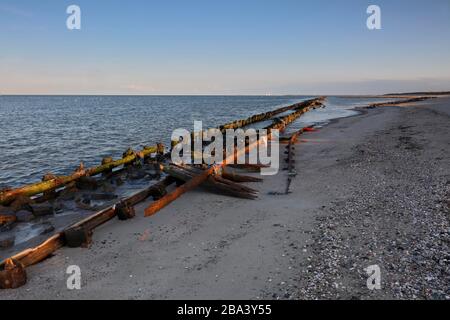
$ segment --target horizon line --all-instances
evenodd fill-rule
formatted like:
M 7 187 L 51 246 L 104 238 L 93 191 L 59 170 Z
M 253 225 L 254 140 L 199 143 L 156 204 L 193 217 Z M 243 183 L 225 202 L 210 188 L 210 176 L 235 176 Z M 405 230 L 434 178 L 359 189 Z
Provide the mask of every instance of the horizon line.
M 57 93 L 22 93 L 4 94 L 0 93 L 0 96 L 150 96 L 148 97 L 155 96 L 209 96 L 249 96 L 262 97 L 260 96 L 270 97 L 303 96 L 307 97 L 311 96 L 327 96 L 344 97 L 349 96 L 362 97 L 371 96 L 375 97 L 379 96 L 398 95 L 416 95 L 420 94 L 427 95 L 450 95 L 450 90 L 448 91 L 424 91 L 404 92 L 372 94 L 369 93 L 365 94 L 331 94 L 296 94 L 292 93 L 286 94 L 127 94 L 106 94 L 102 93 L 96 94 L 89 94 L 83 93 L 77 94 L 69 93 L 71 94 Z

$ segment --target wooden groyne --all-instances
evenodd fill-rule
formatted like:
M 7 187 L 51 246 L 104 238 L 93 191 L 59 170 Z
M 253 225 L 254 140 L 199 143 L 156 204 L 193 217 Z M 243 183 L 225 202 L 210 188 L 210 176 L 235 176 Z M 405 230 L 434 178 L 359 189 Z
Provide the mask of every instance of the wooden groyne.
M 246 119 L 234 121 L 224 125 L 223 125 L 218 128 L 222 131 L 229 129 L 236 129 L 245 127 L 256 123 L 265 121 L 273 119 L 277 115 L 290 111 L 294 111 L 303 110 L 307 108 L 311 108 L 315 106 L 316 107 L 322 104 L 326 97 L 320 97 L 318 98 L 298 103 L 271 111 L 252 116 Z
M 376 108 L 381 107 L 398 106 L 411 103 L 415 103 L 424 101 L 432 99 L 436 99 L 436 97 L 430 96 L 424 96 L 420 97 L 416 97 L 405 99 L 398 101 L 383 102 L 374 104 L 372 104 L 366 107 L 366 109 L 372 109 Z
M 85 247 L 89 246 L 94 229 L 117 216 L 121 220 L 132 219 L 135 214 L 133 206 L 153 196 L 153 202 L 145 209 L 145 217 L 153 215 L 187 192 L 201 185 L 221 193 L 237 197 L 249 199 L 255 199 L 257 191 L 239 183 L 260 181 L 262 179 L 229 173 L 225 168 L 231 166 L 252 170 L 261 169 L 262 165 L 235 165 L 235 160 L 242 154 L 246 155 L 251 150 L 257 147 L 263 141 L 259 139 L 237 151 L 232 155 L 227 157 L 223 163 L 210 166 L 203 165 L 197 166 L 176 166 L 163 157 L 164 148 L 162 144 L 152 147 L 147 147 L 137 153 L 131 150 L 125 152 L 122 159 L 114 160 L 110 158 L 105 158 L 100 166 L 87 169 L 82 165 L 70 176 L 60 176 L 46 175 L 42 182 L 11 190 L 3 190 L 0 194 L 0 205 L 11 206 L 17 199 L 41 196 L 45 202 L 46 197 L 53 198 L 59 195 L 56 190 L 67 187 L 77 181 L 102 174 L 110 175 L 112 170 L 122 167 L 139 165 L 146 159 L 158 164 L 162 171 L 166 173 L 166 177 L 130 197 L 120 200 L 113 205 L 100 211 L 52 236 L 36 247 L 25 250 L 3 261 L 0 265 L 0 288 L 6 289 L 17 288 L 25 284 L 27 279 L 26 268 L 42 261 L 52 255 L 55 251 L 64 246 L 71 247 Z M 306 112 L 321 106 L 325 98 L 317 98 L 293 105 L 220 126 L 221 130 L 242 128 L 263 121 L 272 120 L 272 124 L 268 126 L 270 139 L 273 129 L 282 131 Z M 0 216 L 2 223 L 14 223 L 13 218 L 9 216 Z M 169 193 L 166 188 L 176 183 L 176 189 Z M 289 111 L 293 112 L 280 118 L 275 117 Z
M 286 128 L 289 125 L 300 117 L 307 112 L 323 106 L 323 98 L 319 98 L 317 99 L 311 100 L 304 103 L 297 107 L 294 112 L 274 121 L 272 124 L 265 128 L 269 130 L 278 130 L 282 133 Z

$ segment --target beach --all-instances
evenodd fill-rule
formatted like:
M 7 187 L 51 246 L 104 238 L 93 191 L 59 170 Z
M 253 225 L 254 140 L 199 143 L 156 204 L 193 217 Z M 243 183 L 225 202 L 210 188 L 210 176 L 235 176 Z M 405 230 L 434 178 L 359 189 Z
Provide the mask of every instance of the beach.
M 27 269 L 28 282 L 23 288 L 0 291 L 0 299 L 450 299 L 450 247 L 449 204 L 450 198 L 450 125 L 450 97 L 436 99 L 401 107 L 383 107 L 362 111 L 359 115 L 336 120 L 314 132 L 304 133 L 295 147 L 296 176 L 287 195 L 275 195 L 284 191 L 288 174 L 282 170 L 278 175 L 264 178 L 264 182 L 248 184 L 260 191 L 258 199 L 253 201 L 236 199 L 210 193 L 201 188 L 186 194 L 151 218 L 144 218 L 143 213 L 149 202 L 136 206 L 136 218 L 124 222 L 114 219 L 95 230 L 90 249 L 61 248 L 53 257 Z M 381 268 L 381 290 L 368 290 L 366 283 L 368 276 L 363 269 L 376 264 Z M 68 290 L 66 268 L 75 264 L 81 268 L 82 290 Z

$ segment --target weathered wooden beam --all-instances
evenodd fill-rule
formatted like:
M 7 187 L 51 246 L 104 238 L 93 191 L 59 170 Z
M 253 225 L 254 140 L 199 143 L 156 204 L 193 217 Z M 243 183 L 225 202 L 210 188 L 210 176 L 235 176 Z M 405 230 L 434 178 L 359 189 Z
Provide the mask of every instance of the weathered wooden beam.
M 157 153 L 164 153 L 164 147 L 161 143 L 156 146 L 150 147 L 144 147 L 144 149 L 139 152 L 131 152 L 123 158 L 118 160 L 107 163 L 97 167 L 92 168 L 87 170 L 87 176 L 94 176 L 121 166 L 130 164 L 139 159 L 147 157 L 152 154 Z
M 42 261 L 47 258 L 57 250 L 63 246 L 64 242 L 61 233 L 57 233 L 48 239 L 38 246 L 34 248 L 27 249 L 17 254 L 10 258 L 11 259 L 19 262 L 23 267 L 27 267 L 35 264 Z M 0 266 L 4 265 L 4 261 Z
M 80 170 L 69 176 L 61 176 L 51 180 L 47 181 L 43 181 L 38 183 L 25 186 L 17 189 L 9 190 L 0 193 L 0 204 L 8 204 L 12 201 L 19 196 L 32 196 L 48 191 L 53 190 L 59 187 L 63 186 L 80 178 L 86 175 L 86 173 L 84 170 Z
M 128 155 L 121 159 L 97 166 L 86 170 L 82 165 L 75 173 L 69 176 L 59 176 L 48 180 L 11 190 L 7 190 L 0 193 L 0 204 L 9 204 L 16 198 L 19 196 L 32 196 L 57 189 L 66 185 L 83 177 L 90 176 L 94 176 L 111 170 L 114 168 L 124 165 L 131 164 L 139 158 L 146 157 L 153 153 L 163 152 L 164 148 L 160 143 L 157 146 L 144 148 L 142 151 Z

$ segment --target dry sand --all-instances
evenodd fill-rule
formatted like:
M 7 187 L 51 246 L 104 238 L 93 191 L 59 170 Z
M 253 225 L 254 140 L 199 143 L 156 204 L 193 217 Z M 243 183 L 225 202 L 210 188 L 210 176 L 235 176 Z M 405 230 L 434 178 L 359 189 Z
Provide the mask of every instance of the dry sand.
M 124 222 L 113 220 L 95 231 L 91 249 L 61 249 L 51 258 L 27 270 L 29 278 L 27 285 L 17 290 L 0 291 L 0 299 L 263 299 L 400 298 L 450 298 L 449 245 L 450 131 L 450 98 L 441 98 L 405 108 L 392 107 L 369 110 L 360 115 L 339 120 L 316 132 L 304 134 L 296 148 L 296 166 L 298 175 L 291 184 L 291 194 L 274 196 L 269 193 L 284 191 L 287 179 L 286 172 L 280 172 L 277 176 L 264 178 L 264 182 L 252 185 L 260 190 L 260 199 L 255 201 L 239 200 L 198 190 L 185 195 L 153 217 L 143 218 L 144 203 L 137 207 L 137 218 Z M 364 268 L 372 264 L 380 265 L 382 272 L 382 289 L 376 292 L 367 290 Z M 66 287 L 66 267 L 77 264 L 82 270 L 82 289 L 70 291 Z

